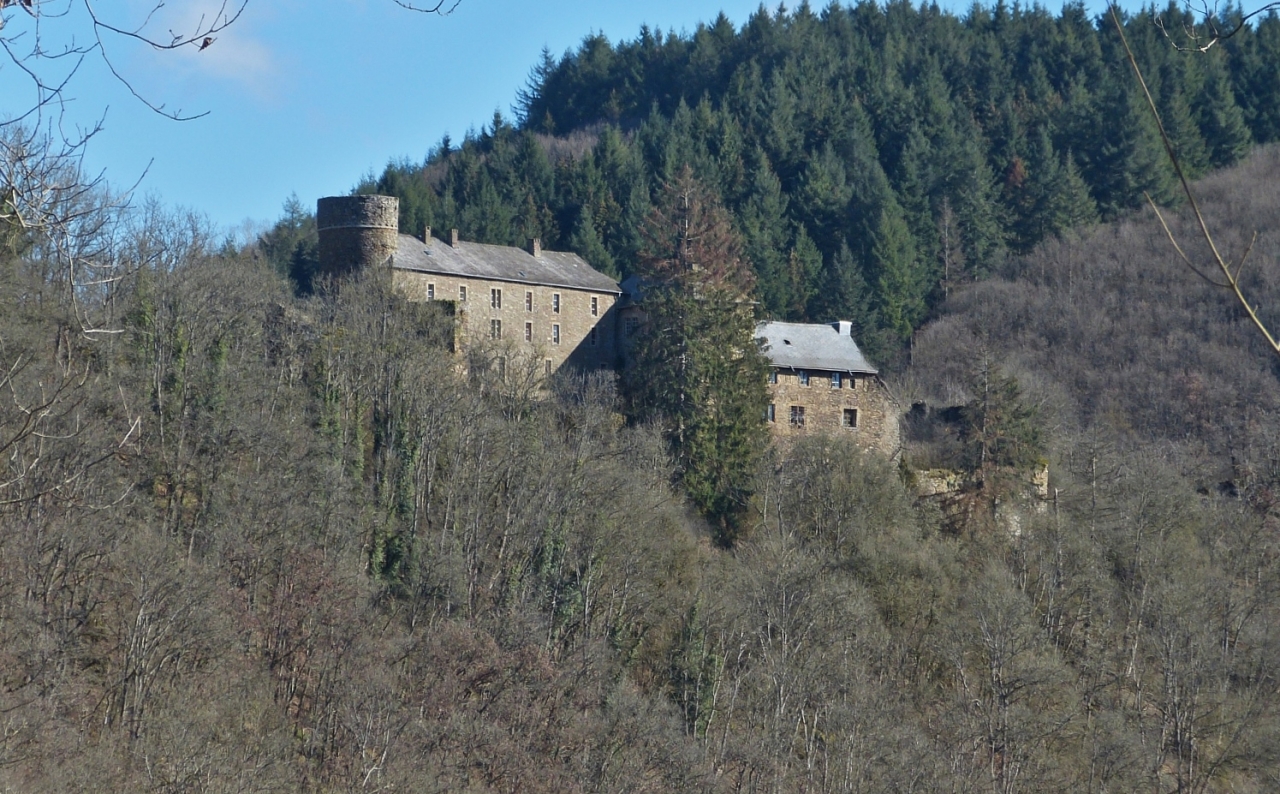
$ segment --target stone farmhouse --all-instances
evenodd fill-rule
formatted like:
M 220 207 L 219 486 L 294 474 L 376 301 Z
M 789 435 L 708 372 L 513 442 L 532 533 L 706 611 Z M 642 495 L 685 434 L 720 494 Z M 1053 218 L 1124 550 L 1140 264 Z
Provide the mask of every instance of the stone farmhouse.
M 537 238 L 525 249 L 460 241 L 454 229 L 447 240 L 434 239 L 428 227 L 421 238 L 398 232 L 398 199 L 385 196 L 322 197 L 316 208 L 321 272 L 334 275 L 369 266 L 389 266 L 394 285 L 412 300 L 451 302 L 456 320 L 455 350 L 469 357 L 481 354 L 507 368 L 520 362 L 547 377 L 567 367 L 579 370 L 620 368 L 631 337 L 641 332 L 645 321 L 639 280 L 633 277 L 622 284 L 595 270 L 577 254 L 542 250 Z M 851 435 L 863 447 L 894 456 L 899 450 L 899 412 L 874 367 L 867 362 L 851 335 L 851 323 L 813 324 L 763 322 L 757 331 L 770 361 L 770 402 L 766 416 L 775 438 L 787 439 L 814 433 Z
M 892 456 L 900 449 L 899 411 L 875 368 L 868 363 L 852 337 L 851 322 L 841 321 L 828 324 L 806 324 L 764 321 L 757 326 L 758 337 L 765 343 L 765 354 L 770 362 L 770 402 L 765 416 L 776 439 L 787 439 L 808 434 L 851 435 L 861 446 Z

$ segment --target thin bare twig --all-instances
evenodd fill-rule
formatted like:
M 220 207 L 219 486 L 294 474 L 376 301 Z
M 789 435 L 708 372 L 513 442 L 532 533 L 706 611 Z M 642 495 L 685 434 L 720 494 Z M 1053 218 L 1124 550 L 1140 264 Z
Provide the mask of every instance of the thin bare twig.
M 1179 43 L 1168 29 L 1162 16 L 1156 15 L 1155 23 L 1162 33 L 1179 51 L 1204 53 L 1218 43 L 1236 35 L 1252 20 L 1271 11 L 1280 9 L 1280 0 L 1268 2 L 1251 12 L 1241 15 L 1231 26 L 1224 29 L 1219 26 L 1218 3 L 1210 4 L 1201 0 L 1194 9 L 1191 0 L 1185 0 L 1183 5 L 1189 15 L 1202 17 L 1205 31 L 1198 30 L 1194 24 L 1190 25 L 1182 24 L 1180 37 L 1188 43 Z
M 1234 274 L 1231 266 L 1220 252 L 1209 229 L 1161 118 L 1159 112 L 1124 32 L 1116 5 L 1112 1 L 1109 5 L 1111 18 L 1126 52 L 1127 58 L 1141 87 L 1149 109 L 1155 121 L 1168 157 L 1174 168 L 1198 225 L 1202 237 L 1207 243 L 1218 271 L 1223 275 L 1226 283 L 1221 283 L 1207 277 L 1185 254 L 1157 208 L 1156 214 L 1175 249 L 1193 272 L 1215 286 L 1228 289 L 1275 353 L 1280 356 L 1280 343 L 1259 316 L 1256 309 L 1245 296 L 1238 279 L 1239 267 Z M 1241 268 L 1252 247 L 1251 242 L 1240 261 Z M 1155 205 L 1148 195 L 1148 200 L 1155 209 Z
M 461 4 L 462 0 L 455 0 L 451 3 L 447 0 L 439 0 L 432 5 L 428 4 L 420 6 L 414 3 L 408 2 L 404 0 L 394 0 L 397 5 L 407 10 L 422 13 L 434 13 L 442 16 L 446 16 L 450 14 Z M 447 11 L 444 6 L 448 6 Z

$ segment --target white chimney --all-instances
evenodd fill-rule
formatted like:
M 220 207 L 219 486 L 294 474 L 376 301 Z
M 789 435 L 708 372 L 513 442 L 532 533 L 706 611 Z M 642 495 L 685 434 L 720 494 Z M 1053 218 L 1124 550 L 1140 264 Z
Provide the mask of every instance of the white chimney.
M 458 244 L 459 240 L 458 235 L 458 230 L 455 228 L 451 230 L 451 247 L 456 248 Z
M 851 321 L 837 321 L 831 324 L 837 330 L 840 335 L 852 337 L 852 325 Z

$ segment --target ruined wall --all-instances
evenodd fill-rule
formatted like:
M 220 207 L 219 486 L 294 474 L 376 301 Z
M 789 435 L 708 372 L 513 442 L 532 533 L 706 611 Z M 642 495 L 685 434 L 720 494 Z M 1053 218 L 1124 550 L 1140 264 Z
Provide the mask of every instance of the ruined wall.
M 784 439 L 817 433 L 833 436 L 845 434 L 853 437 L 860 446 L 891 456 L 898 453 L 900 445 L 899 410 L 882 383 L 877 376 L 842 374 L 840 388 L 833 387 L 830 372 L 809 371 L 809 385 L 802 385 L 799 373 L 777 369 L 777 383 L 769 385 L 774 418 L 769 427 L 776 438 Z M 792 424 L 792 407 L 804 408 L 804 424 Z M 850 427 L 845 425 L 845 410 L 856 410 L 856 426 Z

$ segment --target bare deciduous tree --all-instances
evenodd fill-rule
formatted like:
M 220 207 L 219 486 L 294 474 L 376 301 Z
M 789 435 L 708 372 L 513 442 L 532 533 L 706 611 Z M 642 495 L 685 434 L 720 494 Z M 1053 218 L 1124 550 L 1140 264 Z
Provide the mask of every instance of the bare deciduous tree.
M 1199 277 L 1212 286 L 1230 291 L 1274 352 L 1280 356 L 1280 342 L 1259 316 L 1257 308 L 1244 293 L 1241 284 L 1241 276 L 1257 237 L 1256 231 L 1252 240 L 1236 260 L 1223 256 L 1209 229 L 1172 142 L 1166 130 L 1155 101 L 1126 37 L 1117 7 L 1113 2 L 1109 7 L 1112 20 L 1123 45 L 1131 67 L 1141 87 L 1149 109 L 1157 125 L 1167 155 L 1178 177 L 1183 192 L 1196 219 L 1200 235 L 1207 245 L 1210 253 L 1210 261 L 1207 266 L 1194 262 L 1179 243 L 1151 195 L 1144 192 L 1145 197 L 1160 221 L 1171 243 L 1186 266 Z M 1205 5 L 1202 12 L 1207 35 L 1190 28 L 1185 31 L 1187 38 L 1195 44 L 1194 49 L 1205 52 L 1216 42 L 1235 34 L 1249 19 L 1261 13 L 1280 7 L 1280 3 L 1271 2 L 1244 16 L 1235 26 L 1224 31 L 1217 27 L 1215 9 Z

